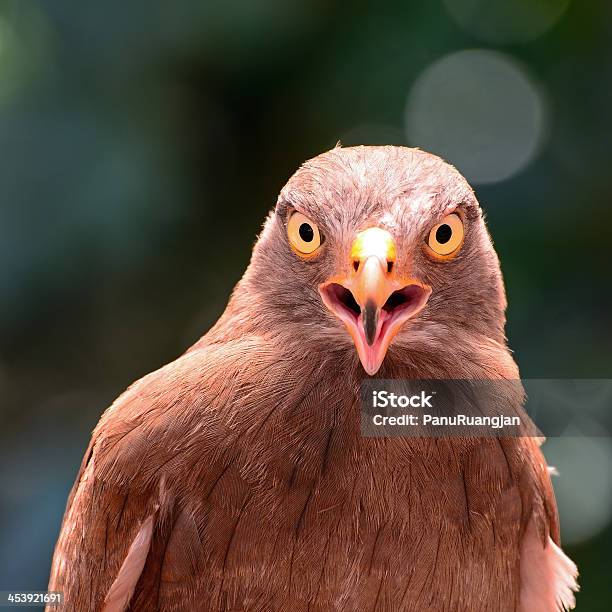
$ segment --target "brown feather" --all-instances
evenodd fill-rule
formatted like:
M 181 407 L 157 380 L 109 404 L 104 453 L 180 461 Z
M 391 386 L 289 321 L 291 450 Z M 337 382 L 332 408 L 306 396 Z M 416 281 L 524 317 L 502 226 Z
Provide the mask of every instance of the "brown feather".
M 122 602 L 134 586 L 129 608 L 135 610 L 401 610 L 517 610 L 521 599 L 521 541 L 534 524 L 542 543 L 559 540 L 557 513 L 550 478 L 537 441 L 529 438 L 363 438 L 359 429 L 359 393 L 364 374 L 346 331 L 324 307 L 315 287 L 343 265 L 354 232 L 374 223 L 390 229 L 398 241 L 398 270 L 409 268 L 435 289 L 425 309 L 398 334 L 378 375 L 382 378 L 519 378 L 503 334 L 505 301 L 499 266 L 472 190 L 457 171 L 432 155 L 398 147 L 335 148 L 305 164 L 287 184 L 254 249 L 252 261 L 224 313 L 213 329 L 182 357 L 135 383 L 106 411 L 96 429 L 70 498 L 54 558 L 49 588 L 63 591 L 70 610 L 100 610 L 119 590 L 114 581 L 124 584 Z M 433 264 L 424 258 L 419 241 L 445 211 L 462 205 L 468 226 L 461 254 L 450 264 Z M 294 205 L 318 223 L 327 240 L 322 256 L 306 263 L 295 256 L 286 243 L 285 214 Z M 148 554 L 134 588 L 145 546 L 139 546 L 138 564 L 129 555 L 143 525 L 153 528 Z
M 146 561 L 150 547 L 155 517 L 151 515 L 144 521 L 132 543 L 117 576 L 105 598 L 103 612 L 123 612 L 129 604 Z

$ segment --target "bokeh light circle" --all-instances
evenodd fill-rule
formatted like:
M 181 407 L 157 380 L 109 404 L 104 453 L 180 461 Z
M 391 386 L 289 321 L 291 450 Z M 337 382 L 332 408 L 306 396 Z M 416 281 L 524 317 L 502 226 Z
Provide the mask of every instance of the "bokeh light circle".
M 405 123 L 407 138 L 410 144 L 440 155 L 455 165 L 473 183 L 493 183 L 509 178 L 523 168 L 532 160 L 542 144 L 546 124 L 545 107 L 539 88 L 523 68 L 506 55 L 489 50 L 467 50 L 448 55 L 426 68 L 417 79 L 408 96 L 405 114 Z
M 464 29 L 475 36 L 490 43 L 501 44 L 520 43 L 535 39 L 545 33 L 556 23 L 566 10 L 569 4 L 569 0 L 444 0 L 447 10 L 457 23 Z
M 562 541 L 567 544 L 577 544 L 594 537 L 606 528 L 612 518 L 612 443 L 609 437 L 588 437 L 576 435 L 571 437 L 549 438 L 543 446 L 543 450 L 549 464 L 557 468 L 559 475 L 552 478 L 560 514 Z

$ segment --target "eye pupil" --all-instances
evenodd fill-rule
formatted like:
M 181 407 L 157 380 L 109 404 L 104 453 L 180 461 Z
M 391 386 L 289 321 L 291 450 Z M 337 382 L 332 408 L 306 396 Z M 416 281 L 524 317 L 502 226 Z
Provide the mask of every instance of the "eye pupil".
M 299 233 L 300 237 L 303 241 L 308 243 L 313 241 L 314 237 L 314 232 L 312 227 L 307 223 L 302 223 L 299 228 Z
M 451 239 L 453 231 L 449 224 L 442 224 L 437 228 L 435 238 L 439 244 L 445 244 Z

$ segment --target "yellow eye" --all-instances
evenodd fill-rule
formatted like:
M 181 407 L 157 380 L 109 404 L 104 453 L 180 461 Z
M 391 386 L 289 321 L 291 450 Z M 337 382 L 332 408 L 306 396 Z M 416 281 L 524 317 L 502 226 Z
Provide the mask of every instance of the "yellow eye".
M 440 259 L 449 259 L 457 253 L 463 242 L 464 234 L 464 229 L 461 217 L 455 213 L 451 213 L 443 218 L 442 221 L 433 227 L 430 232 L 427 240 L 427 244 L 434 256 Z
M 304 257 L 312 255 L 319 247 L 321 243 L 321 237 L 317 225 L 304 215 L 298 212 L 294 212 L 289 219 L 287 228 L 289 241 L 292 248 L 297 254 Z

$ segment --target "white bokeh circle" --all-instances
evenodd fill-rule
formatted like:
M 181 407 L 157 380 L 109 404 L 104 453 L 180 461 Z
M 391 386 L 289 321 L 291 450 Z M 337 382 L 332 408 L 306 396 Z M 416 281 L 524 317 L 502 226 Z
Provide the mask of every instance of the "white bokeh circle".
M 520 43 L 535 39 L 542 35 L 552 27 L 565 12 L 569 4 L 569 0 L 443 0 L 449 13 L 462 28 L 477 37 L 488 42 L 498 44 L 509 44 Z
M 527 165 L 534 157 L 542 144 L 546 126 L 546 109 L 539 87 L 521 66 L 509 57 L 498 52 L 486 50 L 465 50 L 448 55 L 427 67 L 417 79 L 408 95 L 405 114 L 406 135 L 410 144 L 440 155 L 459 169 L 473 183 L 494 183 L 511 177 Z
M 591 437 L 577 435 L 568 437 L 549 438 L 543 446 L 543 450 L 549 464 L 557 468 L 559 475 L 552 478 L 560 514 L 562 542 L 570 544 L 577 544 L 594 537 L 607 527 L 612 518 L 612 441 L 604 435 Z

